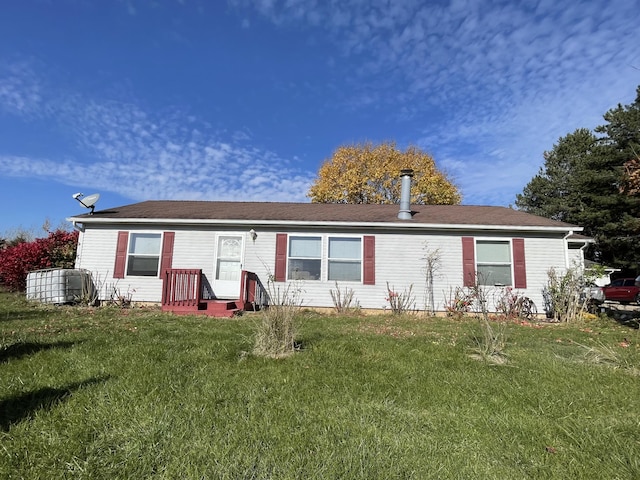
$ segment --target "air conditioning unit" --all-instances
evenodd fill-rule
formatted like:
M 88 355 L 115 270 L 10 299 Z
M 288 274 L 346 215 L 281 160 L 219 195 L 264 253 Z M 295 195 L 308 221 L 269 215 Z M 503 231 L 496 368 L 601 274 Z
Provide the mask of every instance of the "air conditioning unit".
M 30 272 L 27 276 L 26 295 L 28 300 L 33 300 L 48 304 L 57 304 L 74 303 L 79 301 L 92 295 L 95 290 L 90 271 L 76 269 L 46 269 Z

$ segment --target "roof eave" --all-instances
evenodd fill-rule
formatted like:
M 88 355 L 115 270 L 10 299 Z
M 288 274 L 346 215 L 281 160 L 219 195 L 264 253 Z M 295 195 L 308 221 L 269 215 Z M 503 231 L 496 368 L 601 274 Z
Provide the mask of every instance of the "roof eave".
M 100 224 L 115 224 L 160 225 L 174 224 L 182 226 L 209 225 L 266 226 L 296 226 L 317 228 L 318 227 L 365 227 L 379 229 L 399 229 L 397 228 L 440 230 L 484 230 L 507 231 L 537 231 L 565 233 L 583 231 L 582 227 L 570 225 L 564 226 L 487 225 L 481 224 L 450 224 L 416 223 L 411 221 L 399 222 L 363 222 L 329 221 L 264 220 L 212 219 L 131 218 L 68 217 L 66 220 L 74 224 L 85 224 L 89 223 Z

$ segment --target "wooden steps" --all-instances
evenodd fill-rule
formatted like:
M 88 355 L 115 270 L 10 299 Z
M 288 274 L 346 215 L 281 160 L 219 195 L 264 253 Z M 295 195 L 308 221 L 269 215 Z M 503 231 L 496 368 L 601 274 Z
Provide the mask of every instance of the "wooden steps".
M 231 300 L 202 300 L 196 307 L 192 305 L 188 306 L 179 306 L 175 305 L 171 306 L 163 306 L 163 311 L 168 311 L 180 315 L 204 315 L 212 317 L 229 318 L 242 312 L 242 309 L 237 307 L 237 301 Z
M 266 294 L 255 273 L 242 270 L 238 299 L 202 299 L 203 291 L 202 286 L 203 278 L 202 269 L 167 269 L 163 271 L 162 310 L 179 314 L 207 315 L 213 317 L 231 317 L 245 310 L 255 310 L 266 304 Z
M 232 300 L 203 300 L 200 304 L 199 309 L 197 313 L 202 312 L 206 315 L 216 317 L 231 317 L 243 310 L 237 306 L 238 301 Z M 204 306 L 203 310 L 200 309 Z

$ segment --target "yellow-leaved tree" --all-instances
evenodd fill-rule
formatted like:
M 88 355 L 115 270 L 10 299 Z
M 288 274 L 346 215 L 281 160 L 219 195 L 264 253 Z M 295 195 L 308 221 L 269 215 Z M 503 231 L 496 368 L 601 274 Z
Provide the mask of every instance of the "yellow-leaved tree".
M 402 169 L 414 169 L 411 191 L 411 204 L 459 204 L 462 196 L 452 181 L 447 178 L 446 174 L 438 170 L 432 157 L 418 148 L 410 145 L 405 151 L 398 150 L 394 142 L 384 142 L 377 145 L 369 143 L 341 146 L 323 163 L 313 184 L 307 194 L 314 203 L 388 204 L 400 203 L 401 183 L 399 176 Z

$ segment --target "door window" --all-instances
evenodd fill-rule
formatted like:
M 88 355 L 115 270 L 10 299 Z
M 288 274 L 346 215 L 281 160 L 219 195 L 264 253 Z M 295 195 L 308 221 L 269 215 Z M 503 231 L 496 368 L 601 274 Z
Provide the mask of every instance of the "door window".
M 218 250 L 217 255 L 216 280 L 232 281 L 236 281 L 240 279 L 240 273 L 242 242 L 241 237 L 221 236 L 218 240 Z

